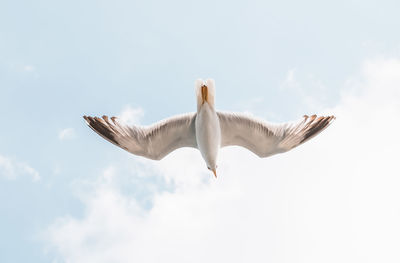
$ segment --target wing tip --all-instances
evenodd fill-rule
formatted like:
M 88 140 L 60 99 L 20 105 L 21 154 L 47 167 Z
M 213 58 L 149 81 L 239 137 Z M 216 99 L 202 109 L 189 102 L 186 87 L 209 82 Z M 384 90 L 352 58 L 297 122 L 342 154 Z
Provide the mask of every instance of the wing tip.
M 92 117 L 84 115 L 85 116 L 82 116 L 86 123 L 86 124 L 90 126 L 91 120 L 92 122 Z
M 117 117 L 108 117 L 107 115 L 103 115 L 101 118 L 96 116 L 95 117 L 84 115 L 82 117 L 89 126 L 91 126 L 97 122 L 110 124 L 110 120 L 109 122 L 110 118 L 114 124 L 117 119 Z
M 308 115 L 303 115 L 303 118 L 306 120 L 310 118 L 310 122 L 316 119 L 316 121 L 320 121 L 318 120 L 329 118 L 329 121 L 332 121 L 336 119 L 336 116 L 332 115 L 324 116 L 319 116 L 315 114 L 310 116 Z
M 108 120 L 108 116 L 104 115 L 100 118 L 101 117 L 93 117 L 84 115 L 83 118 L 86 122 L 86 123 L 91 129 L 104 138 L 117 145 L 120 146 L 118 142 L 115 137 L 115 133 L 111 125 Z
M 309 117 L 310 118 L 306 125 L 305 129 L 305 133 L 303 138 L 299 144 L 301 144 L 307 141 L 315 136 L 321 132 L 329 126 L 336 118 L 334 115 L 326 116 L 321 116 L 317 117 L 315 114 L 310 117 L 306 115 L 304 115 L 305 121 L 307 121 Z

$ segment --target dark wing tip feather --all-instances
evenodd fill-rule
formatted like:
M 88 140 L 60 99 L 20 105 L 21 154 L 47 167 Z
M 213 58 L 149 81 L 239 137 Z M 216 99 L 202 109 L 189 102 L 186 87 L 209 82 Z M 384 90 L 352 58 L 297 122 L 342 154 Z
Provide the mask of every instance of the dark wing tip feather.
M 331 123 L 335 118 L 335 116 L 322 116 L 317 118 L 317 116 L 316 115 L 312 115 L 309 120 L 308 123 L 304 129 L 304 136 L 300 143 L 300 144 L 310 139 L 319 133 L 331 124 Z M 308 115 L 305 115 L 306 120 L 308 119 Z
M 108 117 L 104 115 L 102 118 L 96 117 L 87 116 L 83 116 L 88 126 L 97 133 L 106 139 L 118 145 L 120 145 L 119 144 L 115 138 L 113 131 L 109 126 Z

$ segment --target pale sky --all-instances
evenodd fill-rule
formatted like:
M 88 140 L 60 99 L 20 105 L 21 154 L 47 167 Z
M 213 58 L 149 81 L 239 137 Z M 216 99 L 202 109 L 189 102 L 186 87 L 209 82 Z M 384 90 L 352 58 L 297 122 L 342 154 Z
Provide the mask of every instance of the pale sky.
M 0 133 L 0 262 L 66 262 L 308 262 L 399 262 L 400 232 L 400 169 L 398 165 L 400 100 L 400 3 L 396 1 L 45 1 L 21 1 L 1 0 L 0 5 L 0 111 L 2 118 Z M 274 122 L 294 121 L 305 114 L 336 114 L 337 120 L 322 134 L 291 152 L 261 160 L 249 151 L 234 147 L 221 150 L 219 162 L 219 178 L 214 180 L 197 150 L 179 149 L 160 162 L 151 161 L 130 154 L 103 140 L 86 126 L 81 115 L 117 115 L 132 124 L 148 124 L 173 115 L 196 110 L 194 84 L 196 78 L 215 78 L 218 109 L 250 113 Z

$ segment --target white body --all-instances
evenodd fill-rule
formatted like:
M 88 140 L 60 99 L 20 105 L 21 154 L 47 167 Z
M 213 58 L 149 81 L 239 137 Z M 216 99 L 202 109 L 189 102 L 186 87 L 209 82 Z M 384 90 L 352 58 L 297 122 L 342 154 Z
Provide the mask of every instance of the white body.
M 219 149 L 221 144 L 221 130 L 220 126 L 219 119 L 215 110 L 208 102 L 204 102 L 198 110 L 195 122 L 196 134 L 196 138 L 197 146 L 203 158 L 207 162 L 208 169 L 212 170 L 216 169 L 216 165 L 218 154 Z

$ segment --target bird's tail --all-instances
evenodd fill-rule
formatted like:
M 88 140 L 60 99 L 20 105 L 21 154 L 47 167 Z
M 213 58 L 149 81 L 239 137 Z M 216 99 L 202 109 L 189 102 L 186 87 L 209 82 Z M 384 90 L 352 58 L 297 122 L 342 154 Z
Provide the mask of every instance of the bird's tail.
M 206 79 L 208 80 L 204 81 L 201 79 L 197 79 L 195 83 L 196 90 L 197 102 L 198 108 L 206 102 L 211 106 L 214 107 L 215 101 L 215 83 L 213 79 Z

